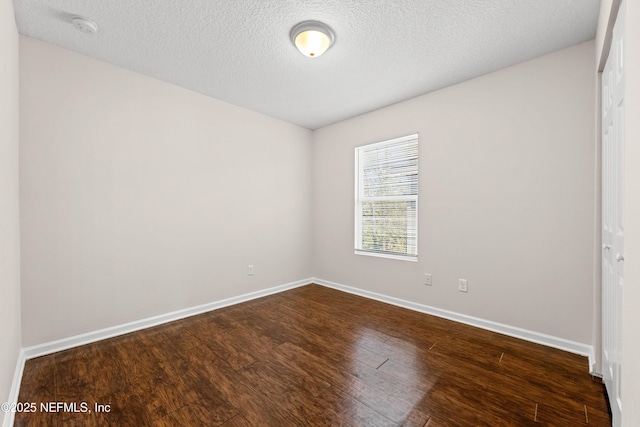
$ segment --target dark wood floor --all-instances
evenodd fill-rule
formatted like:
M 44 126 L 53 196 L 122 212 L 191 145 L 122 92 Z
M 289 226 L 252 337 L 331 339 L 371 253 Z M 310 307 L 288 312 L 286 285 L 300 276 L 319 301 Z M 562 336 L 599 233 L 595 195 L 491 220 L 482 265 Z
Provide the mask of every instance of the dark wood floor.
M 586 358 L 314 285 L 310 285 L 154 328 L 27 361 L 18 401 L 38 403 L 37 412 L 17 414 L 15 426 L 278 426 L 503 426 L 611 426 L 602 385 L 589 376 Z M 41 411 L 40 402 L 75 402 L 80 412 L 84 401 L 91 413 L 66 412 L 48 413 Z M 95 404 L 109 405 L 110 412 L 95 413 Z

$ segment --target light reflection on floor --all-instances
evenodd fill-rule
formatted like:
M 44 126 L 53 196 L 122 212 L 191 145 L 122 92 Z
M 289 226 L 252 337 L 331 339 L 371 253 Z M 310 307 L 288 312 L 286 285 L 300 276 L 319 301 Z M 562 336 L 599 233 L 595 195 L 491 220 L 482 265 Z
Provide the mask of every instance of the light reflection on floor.
M 422 350 L 416 347 L 412 342 L 406 341 L 398 337 L 388 335 L 370 328 L 365 327 L 358 331 L 360 335 L 353 348 L 353 355 L 351 359 L 351 366 L 352 380 L 350 386 L 355 392 L 362 392 L 361 388 L 368 387 L 371 394 L 377 391 L 384 400 L 379 403 L 388 406 L 387 410 L 380 407 L 372 408 L 382 412 L 388 416 L 393 415 L 392 420 L 398 422 L 402 421 L 411 414 L 413 410 L 424 406 L 431 388 L 441 374 L 426 366 L 421 356 L 426 349 Z M 366 384 L 361 383 L 366 380 Z

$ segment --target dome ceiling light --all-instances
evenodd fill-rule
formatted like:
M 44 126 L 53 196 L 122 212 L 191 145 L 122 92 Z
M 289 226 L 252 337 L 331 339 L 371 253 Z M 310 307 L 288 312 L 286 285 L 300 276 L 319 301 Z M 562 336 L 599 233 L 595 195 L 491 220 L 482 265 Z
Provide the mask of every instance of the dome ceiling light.
M 324 23 L 317 21 L 304 21 L 294 26 L 289 34 L 292 42 L 304 56 L 315 58 L 321 55 L 331 47 L 335 40 L 335 36 L 332 30 Z

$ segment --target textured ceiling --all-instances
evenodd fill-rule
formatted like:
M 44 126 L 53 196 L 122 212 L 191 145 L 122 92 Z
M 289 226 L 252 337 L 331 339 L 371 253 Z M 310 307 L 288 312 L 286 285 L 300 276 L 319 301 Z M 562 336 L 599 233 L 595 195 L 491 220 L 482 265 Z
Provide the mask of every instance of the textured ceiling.
M 360 0 L 225 0 L 14 0 L 17 25 L 20 33 L 280 119 L 313 129 L 413 97 L 591 39 L 595 36 L 600 0 Z M 289 31 L 298 21 L 322 20 L 336 31 L 336 41 L 333 47 L 319 58 L 308 58 L 299 53 L 289 40 Z M 74 16 L 82 16 L 97 22 L 98 34 L 81 33 L 70 24 Z

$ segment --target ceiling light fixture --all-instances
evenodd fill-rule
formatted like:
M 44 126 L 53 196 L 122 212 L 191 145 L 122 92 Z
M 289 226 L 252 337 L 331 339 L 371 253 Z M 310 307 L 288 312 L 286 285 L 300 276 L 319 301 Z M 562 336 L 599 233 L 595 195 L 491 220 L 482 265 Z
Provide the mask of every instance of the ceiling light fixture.
M 290 33 L 291 40 L 301 53 L 309 57 L 318 57 L 331 47 L 335 39 L 333 31 L 324 23 L 316 21 L 304 21 L 294 26 Z

